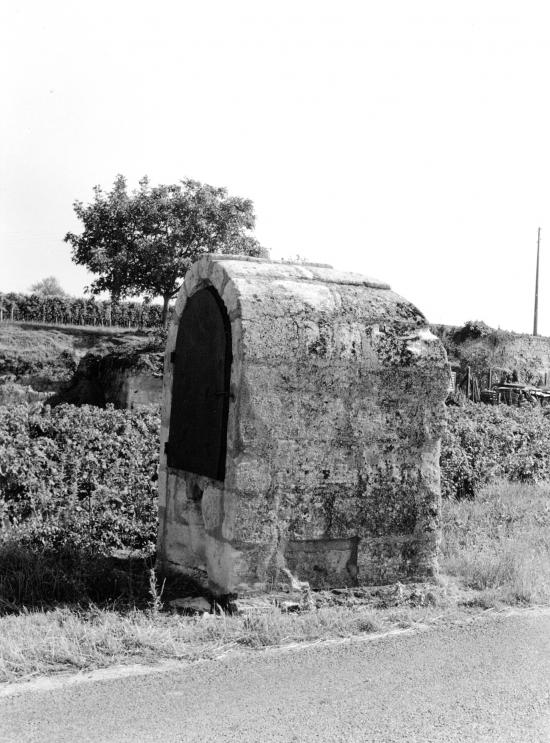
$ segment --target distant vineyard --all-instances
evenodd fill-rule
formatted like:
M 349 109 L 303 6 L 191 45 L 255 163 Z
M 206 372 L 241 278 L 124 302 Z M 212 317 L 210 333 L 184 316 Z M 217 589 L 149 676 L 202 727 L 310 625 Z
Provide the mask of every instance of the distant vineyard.
M 144 302 L 124 302 L 98 301 L 94 297 L 80 298 L 49 296 L 46 297 L 34 294 L 6 293 L 0 295 L 0 320 L 53 323 L 57 324 L 135 327 L 161 327 L 161 306 Z

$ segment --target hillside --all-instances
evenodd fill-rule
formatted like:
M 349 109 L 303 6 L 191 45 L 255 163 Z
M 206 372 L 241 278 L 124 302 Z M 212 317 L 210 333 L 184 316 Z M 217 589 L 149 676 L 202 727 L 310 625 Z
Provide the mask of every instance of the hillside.
M 490 368 L 497 372 L 516 374 L 519 381 L 542 386 L 550 383 L 550 337 L 535 336 L 494 329 L 479 321 L 469 321 L 462 327 L 439 325 L 432 325 L 432 331 L 440 337 L 447 351 L 451 367 L 465 369 L 470 365 L 473 375 L 483 378 Z
M 3 322 L 0 326 L 0 402 L 42 399 L 57 393 L 70 382 L 81 360 L 88 353 L 100 358 L 115 352 L 119 355 L 132 354 L 151 345 L 154 341 L 154 334 L 141 330 L 100 327 L 61 326 L 57 325 L 47 326 L 35 324 Z

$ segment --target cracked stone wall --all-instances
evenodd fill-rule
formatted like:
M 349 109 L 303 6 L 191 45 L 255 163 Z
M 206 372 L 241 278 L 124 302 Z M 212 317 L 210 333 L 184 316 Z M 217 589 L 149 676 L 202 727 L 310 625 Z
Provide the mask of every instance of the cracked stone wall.
M 283 578 L 282 567 L 316 587 L 387 583 L 431 577 L 436 572 L 440 508 L 439 453 L 449 372 L 444 347 L 429 330 L 422 313 L 379 281 L 321 266 L 276 263 L 216 255 L 199 260 L 189 272 L 179 295 L 166 349 L 161 440 L 159 560 L 166 570 L 186 571 L 219 593 L 262 590 Z M 231 324 L 233 354 L 225 478 L 223 482 L 167 467 L 163 444 L 168 440 L 172 382 L 171 354 L 175 346 L 179 319 L 189 295 L 211 284 L 223 299 Z

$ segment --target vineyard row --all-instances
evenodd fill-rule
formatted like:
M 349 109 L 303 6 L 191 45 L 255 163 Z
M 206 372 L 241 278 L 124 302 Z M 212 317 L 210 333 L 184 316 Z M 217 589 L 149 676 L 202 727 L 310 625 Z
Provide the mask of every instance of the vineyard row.
M 162 307 L 158 305 L 145 302 L 128 301 L 115 303 L 108 300 L 97 300 L 93 297 L 87 298 L 79 298 L 50 296 L 46 297 L 34 294 L 6 293 L 0 295 L 0 320 L 52 323 L 74 325 L 94 325 L 156 328 L 161 326 Z

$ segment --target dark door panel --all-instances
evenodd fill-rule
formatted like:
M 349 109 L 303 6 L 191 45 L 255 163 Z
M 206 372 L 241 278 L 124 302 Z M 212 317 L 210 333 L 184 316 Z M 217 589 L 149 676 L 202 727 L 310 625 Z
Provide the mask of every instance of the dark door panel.
M 189 298 L 180 319 L 175 352 L 169 439 L 167 450 L 168 466 L 220 480 L 224 480 L 231 359 L 231 328 L 225 308 L 218 294 L 211 286 L 199 291 Z

